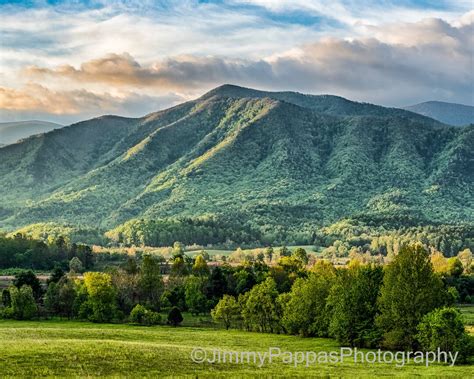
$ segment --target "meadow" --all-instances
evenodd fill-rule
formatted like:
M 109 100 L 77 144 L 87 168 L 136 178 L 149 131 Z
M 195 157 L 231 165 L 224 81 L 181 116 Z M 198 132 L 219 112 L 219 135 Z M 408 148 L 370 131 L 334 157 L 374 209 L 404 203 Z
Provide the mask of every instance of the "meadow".
M 192 362 L 190 355 L 193 348 L 218 349 L 229 351 L 267 351 L 271 347 L 279 347 L 283 351 L 339 351 L 339 345 L 334 340 L 321 338 L 302 338 L 294 336 L 258 333 L 191 326 L 194 322 L 190 316 L 186 317 L 183 326 L 175 328 L 167 326 L 145 327 L 127 325 L 103 324 L 99 325 L 87 322 L 65 321 L 0 321 L 0 377 L 11 376 L 25 377 L 30 376 L 128 376 L 211 376 L 241 377 L 256 376 L 342 376 L 349 377 L 434 375 L 444 377 L 469 377 L 472 373 L 472 365 L 455 366 L 437 365 L 428 366 L 411 364 L 398 368 L 393 364 L 356 364 L 350 359 L 338 364 L 315 364 L 308 368 L 303 366 L 296 367 L 279 361 L 259 367 L 253 364 L 198 364 Z

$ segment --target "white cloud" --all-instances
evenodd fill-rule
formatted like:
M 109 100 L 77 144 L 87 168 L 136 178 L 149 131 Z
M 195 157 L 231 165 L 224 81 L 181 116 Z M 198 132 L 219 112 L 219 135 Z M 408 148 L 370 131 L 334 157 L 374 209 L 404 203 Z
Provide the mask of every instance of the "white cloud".
M 375 38 L 363 38 L 348 40 L 333 38 L 325 38 L 268 58 L 255 60 L 219 57 L 207 57 L 190 55 L 171 57 L 156 61 L 146 66 L 140 64 L 129 54 L 114 54 L 82 63 L 78 68 L 71 66 L 60 66 L 53 69 L 31 66 L 26 72 L 34 80 L 67 80 L 77 83 L 100 83 L 111 86 L 172 91 L 196 92 L 227 82 L 270 89 L 290 89 L 316 93 L 334 93 L 366 101 L 397 105 L 404 105 L 416 99 L 438 99 L 472 103 L 472 44 L 468 43 L 472 33 L 472 24 L 457 27 L 438 19 L 425 19 L 416 23 L 390 24 L 385 27 L 372 27 Z M 394 37 L 392 31 L 397 27 L 407 31 Z

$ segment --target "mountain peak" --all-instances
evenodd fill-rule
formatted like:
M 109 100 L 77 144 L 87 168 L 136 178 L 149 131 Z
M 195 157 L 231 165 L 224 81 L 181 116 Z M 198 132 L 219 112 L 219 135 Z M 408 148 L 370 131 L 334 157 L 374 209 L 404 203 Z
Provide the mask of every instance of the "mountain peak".
M 224 84 L 209 91 L 202 96 L 201 99 L 208 99 L 215 96 L 224 97 L 261 97 L 265 92 L 235 85 L 231 84 Z

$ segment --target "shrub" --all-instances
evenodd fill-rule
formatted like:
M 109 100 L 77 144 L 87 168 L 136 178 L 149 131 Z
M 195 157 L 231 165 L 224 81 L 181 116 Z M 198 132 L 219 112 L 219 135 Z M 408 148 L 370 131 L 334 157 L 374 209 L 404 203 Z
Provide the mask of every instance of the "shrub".
M 143 324 L 142 323 L 145 315 L 147 311 L 147 309 L 143 306 L 139 304 L 138 304 L 131 310 L 129 319 L 131 323 Z
M 153 311 L 149 311 L 145 314 L 144 321 L 144 325 L 150 326 L 154 325 L 158 325 L 161 321 L 161 315 L 158 313 Z
M 132 323 L 150 326 L 159 324 L 161 321 L 161 317 L 159 313 L 150 310 L 139 304 L 134 307 L 130 313 L 129 321 Z
M 425 315 L 418 326 L 418 333 L 416 337 L 424 351 L 436 351 L 439 347 L 441 351 L 450 352 L 454 353 L 459 352 L 457 362 L 465 362 L 471 351 L 469 337 L 465 330 L 464 324 L 459 311 L 451 307 L 442 307 L 435 310 Z
M 13 309 L 10 307 L 8 307 L 0 310 L 0 319 L 10 319 L 14 318 Z

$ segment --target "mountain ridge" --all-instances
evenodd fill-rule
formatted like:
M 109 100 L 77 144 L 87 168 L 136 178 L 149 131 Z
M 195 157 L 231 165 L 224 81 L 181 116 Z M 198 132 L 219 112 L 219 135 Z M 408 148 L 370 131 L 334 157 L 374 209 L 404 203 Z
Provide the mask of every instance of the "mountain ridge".
M 48 132 L 58 128 L 62 128 L 64 126 L 59 124 L 55 123 L 37 120 L 24 120 L 26 121 L 10 122 L 4 122 L 0 123 L 0 146 L 5 145 L 11 144 L 19 141 L 25 138 L 35 135 Z
M 429 101 L 407 106 L 402 108 L 437 120 L 444 123 L 455 126 L 465 126 L 474 123 L 474 107 L 469 105 L 437 101 Z

